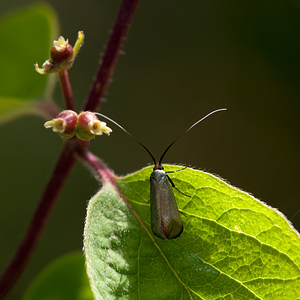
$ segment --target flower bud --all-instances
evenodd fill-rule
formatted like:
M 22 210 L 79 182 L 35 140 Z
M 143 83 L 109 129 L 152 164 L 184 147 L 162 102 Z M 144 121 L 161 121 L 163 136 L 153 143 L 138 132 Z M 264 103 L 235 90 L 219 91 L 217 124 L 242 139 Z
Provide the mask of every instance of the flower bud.
M 54 132 L 56 132 L 64 138 L 68 139 L 73 137 L 75 135 L 77 123 L 78 116 L 77 113 L 71 110 L 64 110 L 55 118 L 49 121 L 48 121 L 44 124 L 45 128 L 52 128 Z
M 106 123 L 99 120 L 94 113 L 87 111 L 86 112 L 82 112 L 78 115 L 77 128 L 76 136 L 80 139 L 83 140 L 89 140 L 93 138 L 97 135 L 101 135 L 104 133 L 108 135 L 112 132 L 112 131 L 113 130 L 106 126 Z
M 84 33 L 81 31 L 78 32 L 78 37 L 73 48 L 69 43 L 67 38 L 66 41 L 61 35 L 58 40 L 53 42 L 53 46 L 51 49 L 51 59 L 46 60 L 41 69 L 39 66 L 36 62 L 35 66 L 35 70 L 40 74 L 45 75 L 56 72 L 59 72 L 63 70 L 67 70 L 71 68 L 78 53 L 84 41 Z
M 51 59 L 54 63 L 61 64 L 59 63 L 64 63 L 72 61 L 73 57 L 73 47 L 69 44 L 68 40 L 65 40 L 61 35 L 58 40 L 53 42 L 53 46 L 54 45 L 51 49 Z

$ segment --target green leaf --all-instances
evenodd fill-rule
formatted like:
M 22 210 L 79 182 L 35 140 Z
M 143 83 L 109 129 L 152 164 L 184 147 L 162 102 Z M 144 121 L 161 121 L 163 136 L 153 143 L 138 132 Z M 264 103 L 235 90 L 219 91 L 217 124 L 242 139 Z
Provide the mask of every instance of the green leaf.
M 3 123 L 10 120 L 22 115 L 30 113 L 38 113 L 37 107 L 36 106 L 34 102 L 30 101 L 24 101 L 24 99 L 17 98 L 1 97 L 0 95 L 0 123 Z
M 149 179 L 153 167 L 148 167 L 138 172 L 117 180 L 118 186 L 129 202 L 134 214 L 112 185 L 105 185 L 100 192 L 91 199 L 88 209 L 85 231 L 85 249 L 87 261 L 87 267 L 92 289 L 97 299 L 271 299 L 300 299 L 300 241 L 299 236 L 282 214 L 244 192 L 233 187 L 211 174 L 191 169 L 187 169 L 170 175 L 179 191 L 192 195 L 191 199 L 174 190 L 178 206 L 182 213 L 184 231 L 179 238 L 166 241 L 153 236 L 150 226 Z M 180 167 L 167 165 L 165 170 L 175 170 Z
M 57 259 L 45 268 L 29 287 L 25 294 L 23 300 L 69 300 L 90 300 L 94 299 L 89 284 L 85 269 L 85 265 L 84 258 L 82 253 L 72 253 L 63 256 Z
M 33 99 L 41 99 L 47 86 L 49 90 L 53 88 L 53 80 L 46 76 L 41 76 L 35 71 L 34 66 L 35 62 L 43 63 L 49 56 L 51 44 L 54 38 L 57 37 L 57 19 L 53 10 L 46 4 L 40 4 L 12 13 L 4 17 L 0 21 L 0 37 L 1 41 L 0 54 L 0 80 L 1 84 L 0 95 L 0 119 L 7 119 L 26 112 L 31 112 L 35 111 L 35 103 Z

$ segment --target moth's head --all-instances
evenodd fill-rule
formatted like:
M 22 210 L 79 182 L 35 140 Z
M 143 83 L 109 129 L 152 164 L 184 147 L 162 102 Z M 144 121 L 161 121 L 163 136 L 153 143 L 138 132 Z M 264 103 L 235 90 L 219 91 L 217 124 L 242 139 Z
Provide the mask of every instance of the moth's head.
M 164 170 L 163 166 L 158 162 L 155 162 L 153 170 Z

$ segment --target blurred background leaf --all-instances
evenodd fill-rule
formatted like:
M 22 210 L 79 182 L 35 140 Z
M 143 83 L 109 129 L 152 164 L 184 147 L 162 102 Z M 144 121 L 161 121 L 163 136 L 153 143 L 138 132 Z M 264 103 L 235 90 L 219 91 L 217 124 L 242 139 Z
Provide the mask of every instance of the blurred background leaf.
M 32 100 L 43 100 L 43 96 L 48 81 L 53 86 L 53 81 L 53 77 L 41 76 L 37 73 L 33 71 L 35 62 L 39 61 L 42 63 L 49 57 L 49 48 L 53 40 L 57 35 L 58 27 L 55 13 L 47 4 L 30 6 L 25 9 L 21 9 L 1 17 L 0 23 L 0 34 L 1 38 L 0 57 L 0 88 L 0 123 L 21 114 L 35 111 L 35 102 Z
M 215 1 L 183 0 L 148 1 L 140 1 L 124 47 L 124 55 L 120 56 L 112 82 L 106 95 L 106 101 L 101 106 L 101 112 L 113 118 L 148 146 L 155 156 L 159 156 L 167 145 L 180 133 L 197 119 L 216 108 L 227 107 L 228 111 L 208 119 L 178 142 L 165 158 L 165 162 L 189 165 L 217 174 L 284 213 L 296 228 L 300 229 L 300 215 L 293 216 L 299 208 L 300 126 L 298 113 L 300 108 L 299 62 L 300 42 L 298 31 L 300 24 L 300 6 L 298 1 Z M 1 271 L 11 258 L 23 235 L 63 144 L 59 137 L 43 128 L 44 119 L 36 117 L 25 117 L 0 127 L 0 135 L 5 143 L 1 148 L 1 165 L 0 172 L 2 199 L 0 214 L 0 236 L 6 242 L 2 244 Z M 7 299 L 19 299 L 25 288 L 41 268 L 54 258 L 70 251 L 82 249 L 82 235 L 87 201 L 98 190 L 98 182 L 78 163 L 70 177 L 59 199 L 31 262 L 17 286 Z M 70 73 L 77 109 L 81 109 L 90 87 L 120 4 L 120 0 L 101 1 L 91 0 L 88 5 L 76 0 L 71 3 L 56 0 L 48 0 L 57 12 L 61 26 L 61 34 L 73 44 L 76 39 L 78 30 L 85 31 L 86 40 Z M 143 150 L 117 128 L 110 137 L 100 137 L 92 142 L 91 149 L 104 160 L 119 175 L 137 170 L 151 162 Z M 19 8 L 34 2 L 29 0 L 12 0 L 0 2 L 0 10 L 3 15 L 13 8 Z M 34 72 L 33 65 L 36 61 L 40 64 L 49 56 L 47 52 L 44 57 L 33 59 L 27 69 Z M 54 95 L 56 101 L 62 106 L 61 91 L 57 88 Z
M 67 300 L 93 300 L 94 298 L 90 288 L 89 281 L 86 272 L 84 255 L 79 252 L 77 253 L 73 253 L 62 256 L 50 263 L 48 265 L 36 278 L 31 284 L 27 290 L 24 297 L 21 299 L 26 300 Z

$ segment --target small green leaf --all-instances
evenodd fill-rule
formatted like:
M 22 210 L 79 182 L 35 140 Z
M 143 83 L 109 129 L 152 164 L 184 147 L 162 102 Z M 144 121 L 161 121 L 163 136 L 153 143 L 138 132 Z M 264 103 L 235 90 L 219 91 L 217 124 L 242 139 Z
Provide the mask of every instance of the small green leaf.
M 82 253 L 72 253 L 63 256 L 57 259 L 45 268 L 29 287 L 25 294 L 23 300 L 71 300 L 90 300 L 94 299 L 90 287 L 86 273 L 84 258 Z
M 24 99 L 17 98 L 1 97 L 0 95 L 0 124 L 15 118 L 24 114 L 26 114 L 30 112 L 33 113 L 38 113 L 37 108 L 34 102 L 32 101 L 24 101 Z
M 0 20 L 0 37 L 1 41 L 0 54 L 0 80 L 1 84 L 0 95 L 0 119 L 7 119 L 26 112 L 33 112 L 35 105 L 33 99 L 41 99 L 48 83 L 48 90 L 53 88 L 53 80 L 48 77 L 39 75 L 34 68 L 35 62 L 42 62 L 49 57 L 51 43 L 57 34 L 57 20 L 54 11 L 46 4 L 30 6 L 30 7 L 7 15 Z
M 118 180 L 119 187 L 128 200 L 135 213 L 125 203 L 113 186 L 107 185 L 90 201 L 85 228 L 85 245 L 88 273 L 96 299 L 266 299 L 300 299 L 300 241 L 299 236 L 282 214 L 249 195 L 229 185 L 213 175 L 193 169 L 187 169 L 170 175 L 179 190 L 192 196 L 191 199 L 174 190 L 178 206 L 182 214 L 184 230 L 179 238 L 167 241 L 157 238 L 152 234 L 150 225 L 149 178 L 153 167 L 148 167 L 138 172 Z M 165 170 L 175 170 L 180 167 L 167 165 Z

